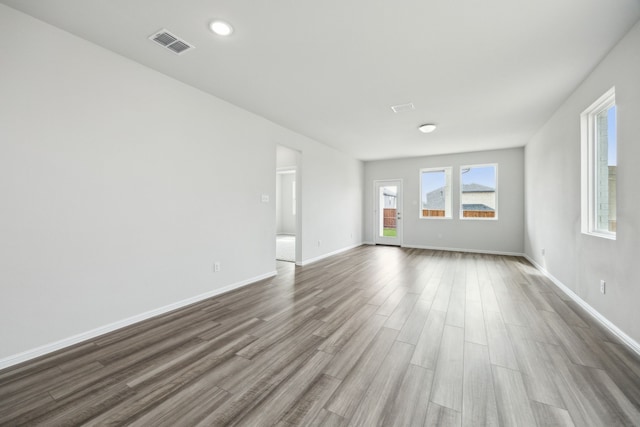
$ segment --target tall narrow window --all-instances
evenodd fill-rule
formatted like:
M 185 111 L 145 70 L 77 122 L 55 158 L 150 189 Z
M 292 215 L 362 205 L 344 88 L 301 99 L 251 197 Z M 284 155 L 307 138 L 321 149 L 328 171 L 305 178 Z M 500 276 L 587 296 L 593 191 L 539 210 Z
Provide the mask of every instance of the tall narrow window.
M 497 164 L 489 164 L 485 165 L 461 166 L 460 171 L 461 175 L 460 184 L 461 189 L 460 200 L 460 219 L 497 219 Z
M 420 187 L 421 201 L 420 218 L 451 218 L 451 167 L 444 167 L 442 168 L 437 168 L 421 169 L 420 174 Z
M 615 240 L 617 227 L 616 208 L 617 152 L 615 88 L 612 88 L 581 114 L 582 139 L 582 232 Z

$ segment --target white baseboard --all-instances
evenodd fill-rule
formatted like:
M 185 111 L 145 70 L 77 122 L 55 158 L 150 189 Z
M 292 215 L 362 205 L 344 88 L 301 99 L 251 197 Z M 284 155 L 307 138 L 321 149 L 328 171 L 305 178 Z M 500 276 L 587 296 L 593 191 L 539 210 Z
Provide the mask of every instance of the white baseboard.
M 441 247 L 432 246 L 416 245 L 402 245 L 403 248 L 424 249 L 445 251 L 454 252 L 474 253 L 483 254 L 497 255 L 514 256 L 523 256 L 523 253 L 513 252 L 497 251 L 474 249 L 459 248 Z
M 0 359 L 0 370 L 35 358 L 82 342 L 148 319 L 198 302 L 274 276 L 277 274 L 276 270 L 268 273 L 239 282 L 217 289 L 146 312 L 88 331 L 8 357 Z
M 348 246 L 329 253 L 324 254 L 313 258 L 302 261 L 299 265 L 301 266 L 305 266 L 321 260 L 341 253 L 358 247 L 362 245 L 362 243 L 356 243 L 358 244 Z
M 640 344 L 633 339 L 621 330 L 619 328 L 591 306 L 574 292 L 551 274 L 543 267 L 532 258 L 526 254 L 523 254 L 525 258 L 542 273 L 548 278 L 561 290 L 575 302 L 588 312 L 593 318 L 599 322 L 628 346 L 632 350 L 640 356 Z

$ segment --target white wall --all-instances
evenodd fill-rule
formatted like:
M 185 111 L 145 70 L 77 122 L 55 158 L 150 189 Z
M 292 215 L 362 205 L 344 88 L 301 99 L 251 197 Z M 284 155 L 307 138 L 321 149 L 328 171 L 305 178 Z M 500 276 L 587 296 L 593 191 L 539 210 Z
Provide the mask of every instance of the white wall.
M 354 160 L 337 151 L 322 145 L 301 144 L 300 140 L 281 137 L 281 141 L 289 147 L 300 151 L 302 159 L 296 177 L 296 187 L 303 211 L 298 212 L 298 225 L 303 220 L 296 233 L 303 245 L 296 244 L 296 250 L 302 249 L 302 264 L 307 263 L 346 248 L 357 246 L 362 243 L 362 221 L 363 209 L 362 200 L 364 188 L 363 179 L 363 162 Z
M 373 243 L 374 206 L 373 195 L 373 184 L 374 180 L 403 179 L 403 246 L 467 250 L 472 251 L 506 253 L 523 253 L 524 197 L 523 148 L 514 149 L 487 151 L 459 154 L 369 162 L 365 162 L 365 187 L 364 240 Z M 461 165 L 498 163 L 498 220 L 479 220 L 459 219 L 459 186 Z M 421 168 L 441 167 L 452 166 L 452 193 L 453 219 L 419 219 L 420 201 L 420 183 L 419 172 Z
M 0 55 L 3 59 L 0 74 L 0 238 L 0 366 L 12 363 L 16 355 L 193 297 L 270 274 L 275 271 L 275 203 L 261 203 L 261 194 L 275 195 L 276 145 L 280 143 L 302 151 L 302 234 L 308 237 L 301 250 L 305 261 L 361 242 L 363 164 L 330 148 L 18 12 L 0 4 Z M 319 212 L 319 207 L 340 205 L 340 210 Z M 221 272 L 212 273 L 213 261 L 221 262 Z
M 299 167 L 299 162 L 300 152 L 286 147 L 281 145 L 277 145 L 276 150 L 276 160 L 278 169 L 291 169 Z
M 525 250 L 527 255 L 635 341 L 640 342 L 640 275 L 638 265 L 640 254 L 640 145 L 640 23 L 638 23 L 585 80 L 526 146 L 526 217 Z M 580 157 L 580 113 L 614 85 L 616 90 L 618 128 L 617 223 L 617 240 L 613 241 L 581 234 L 580 217 L 581 168 Z M 607 281 L 607 294 L 599 294 L 599 282 L 602 278 Z M 544 247 L 546 256 L 540 253 Z

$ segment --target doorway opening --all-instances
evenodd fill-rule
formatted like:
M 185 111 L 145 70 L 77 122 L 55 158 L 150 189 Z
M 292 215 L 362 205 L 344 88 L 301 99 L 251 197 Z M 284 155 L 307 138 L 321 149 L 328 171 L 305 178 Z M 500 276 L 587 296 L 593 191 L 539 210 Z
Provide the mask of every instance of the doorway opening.
M 275 194 L 276 214 L 276 260 L 299 263 L 301 258 L 300 237 L 299 229 L 300 225 L 300 199 L 299 171 L 300 153 L 287 147 L 277 146 L 276 190 Z
M 295 262 L 296 234 L 296 219 L 297 211 L 296 200 L 296 169 L 291 169 L 281 170 L 276 171 L 276 259 L 283 261 Z

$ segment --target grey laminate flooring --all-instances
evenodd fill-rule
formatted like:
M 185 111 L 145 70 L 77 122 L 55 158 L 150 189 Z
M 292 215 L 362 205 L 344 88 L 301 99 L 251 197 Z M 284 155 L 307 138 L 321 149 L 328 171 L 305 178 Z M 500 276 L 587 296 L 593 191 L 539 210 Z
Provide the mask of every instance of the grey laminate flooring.
M 496 425 L 513 426 L 591 426 L 640 425 L 640 360 L 522 258 L 381 247 L 364 246 L 305 267 L 280 262 L 278 276 L 132 326 L 33 361 L 0 372 L 0 424 L 173 426 L 180 425 L 236 425 L 259 426 L 323 425 L 402 426 Z

